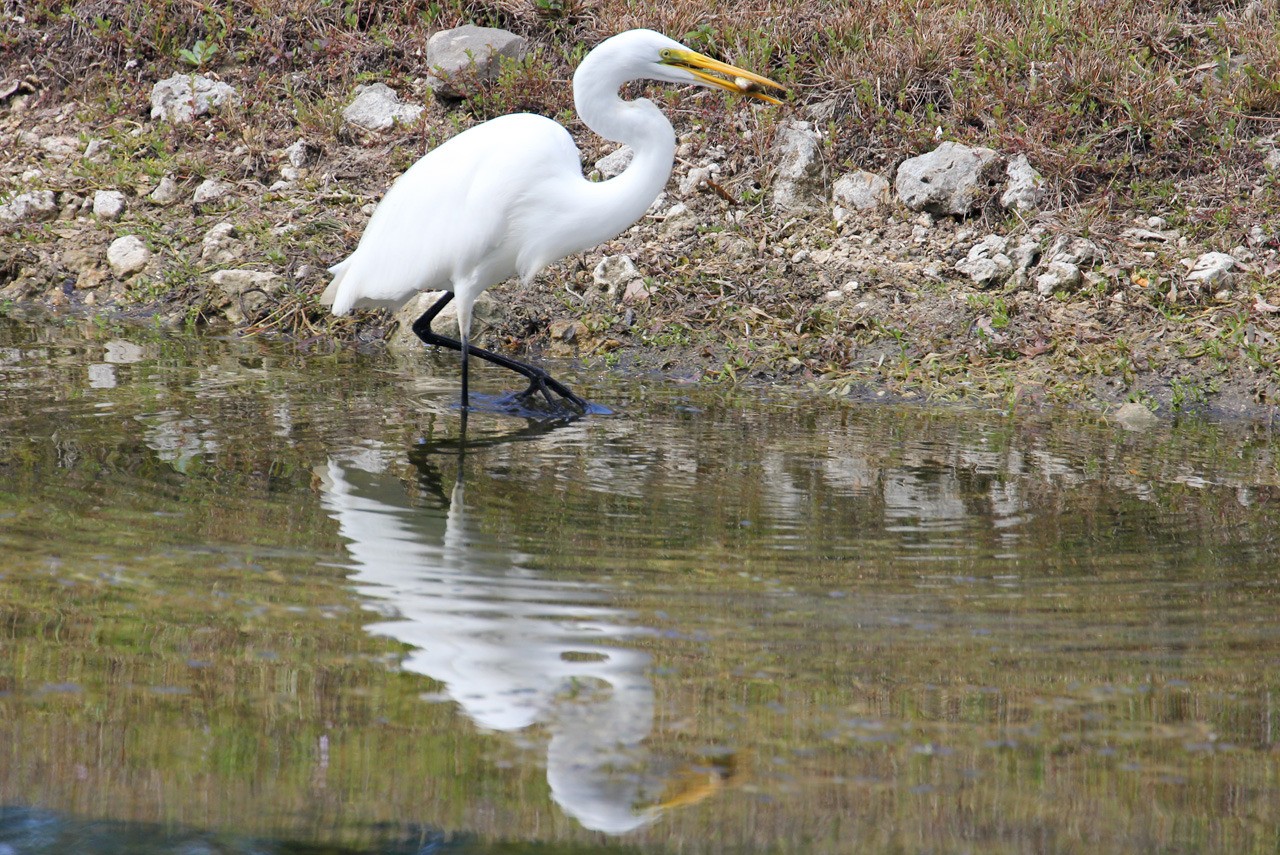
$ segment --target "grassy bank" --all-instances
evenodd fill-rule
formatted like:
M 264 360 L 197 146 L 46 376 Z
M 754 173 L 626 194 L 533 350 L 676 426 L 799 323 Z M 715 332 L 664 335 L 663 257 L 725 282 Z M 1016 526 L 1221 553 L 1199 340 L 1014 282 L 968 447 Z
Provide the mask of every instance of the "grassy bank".
M 194 323 L 214 317 L 201 238 L 220 220 L 233 221 L 247 250 L 241 265 L 288 275 L 289 292 L 251 323 L 307 336 L 334 333 L 310 298 L 324 284 L 320 270 L 354 247 L 371 201 L 421 152 L 476 121 L 519 109 L 564 120 L 578 138 L 588 164 L 610 149 L 575 120 L 567 80 L 586 49 L 614 31 L 650 26 L 787 84 L 793 97 L 783 109 L 723 108 L 722 100 L 649 88 L 671 114 L 686 146 L 676 175 L 713 155 L 720 168 L 715 190 L 685 200 L 699 221 L 689 235 L 648 223 L 604 248 L 553 268 L 538 292 L 522 293 L 489 334 L 500 343 L 730 380 L 796 378 L 845 394 L 858 390 L 991 400 L 1141 401 L 1169 413 L 1211 408 L 1268 412 L 1279 388 L 1276 306 L 1280 210 L 1280 15 L 1274 2 L 1011 2 L 761 2 L 750 5 L 558 0 L 486 3 L 306 3 L 283 0 L 213 4 L 112 0 L 68 5 L 37 0 L 6 12 L 0 26 L 0 79 L 5 79 L 1 200 L 33 186 L 89 197 L 97 189 L 123 189 L 140 200 L 120 222 L 64 216 L 57 224 L 0 226 L 0 297 L 75 304 L 92 290 L 65 255 L 68 239 L 91 255 L 119 233 L 141 234 L 160 258 L 152 270 L 95 294 L 97 305 L 132 305 Z M 770 147 L 780 121 L 809 120 L 822 132 L 828 179 L 859 168 L 891 178 L 900 162 L 950 140 L 1026 155 L 1047 181 L 1039 213 L 1021 216 L 988 211 L 965 222 L 920 220 L 905 210 L 882 211 L 837 228 L 824 210 L 801 218 L 780 216 L 764 204 L 775 159 Z M 1029 235 L 1046 248 L 1058 236 L 1086 236 L 1103 247 L 1105 259 L 1082 288 L 1047 296 L 1024 284 L 983 291 L 953 267 L 987 233 Z M 434 103 L 424 83 L 426 42 L 435 31 L 468 22 L 507 28 L 529 38 L 531 54 L 461 104 Z M 216 75 L 241 93 L 238 106 L 186 126 L 151 121 L 148 98 L 154 83 L 182 69 Z M 356 84 L 380 81 L 429 107 L 419 121 L 380 135 L 354 130 L 340 116 Z M 590 292 L 590 270 L 603 252 L 632 255 L 658 292 L 644 305 L 622 306 Z M 223 207 L 149 209 L 142 200 L 167 175 L 188 189 L 212 176 L 245 191 Z M 1205 250 L 1237 250 L 1240 265 L 1231 288 L 1184 289 L 1185 262 Z M 300 138 L 317 148 L 320 160 L 290 190 L 273 193 L 282 149 Z M 31 141 L 57 134 L 105 142 L 104 156 L 61 164 Z M 548 321 L 576 321 L 571 343 L 547 337 Z M 379 321 L 335 332 L 376 339 Z M 830 293 L 852 281 L 861 292 L 837 303 Z M 1155 216 L 1160 240 L 1132 237 Z

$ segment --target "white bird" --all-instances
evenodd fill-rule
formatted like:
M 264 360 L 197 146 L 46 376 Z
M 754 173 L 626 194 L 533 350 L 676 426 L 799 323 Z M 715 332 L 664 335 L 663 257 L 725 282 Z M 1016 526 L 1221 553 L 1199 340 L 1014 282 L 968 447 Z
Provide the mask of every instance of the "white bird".
M 542 369 L 469 345 L 473 304 L 482 291 L 517 275 L 526 285 L 544 266 L 617 236 L 644 214 L 668 180 L 674 162 L 675 134 L 671 124 L 655 104 L 645 98 L 623 101 L 617 91 L 628 81 L 644 79 L 718 87 L 777 104 L 761 87 L 783 88 L 767 78 L 705 56 L 649 29 L 622 32 L 602 42 L 583 59 L 572 80 L 578 114 L 588 127 L 606 139 L 628 145 L 635 152 L 631 165 L 612 180 L 592 183 L 583 176 L 579 151 L 568 132 L 553 120 L 534 114 L 509 114 L 475 126 L 430 151 L 395 181 L 373 213 L 354 253 L 330 269 L 333 279 L 320 299 L 339 316 L 357 307 L 398 309 L 420 290 L 447 292 L 413 324 L 413 331 L 424 343 L 460 350 L 462 359 L 462 414 L 468 413 L 468 354 L 521 373 L 531 384 L 515 398 L 523 403 L 539 392 L 553 405 L 552 391 L 581 413 L 589 405 Z M 461 341 L 432 332 L 431 321 L 456 297 Z

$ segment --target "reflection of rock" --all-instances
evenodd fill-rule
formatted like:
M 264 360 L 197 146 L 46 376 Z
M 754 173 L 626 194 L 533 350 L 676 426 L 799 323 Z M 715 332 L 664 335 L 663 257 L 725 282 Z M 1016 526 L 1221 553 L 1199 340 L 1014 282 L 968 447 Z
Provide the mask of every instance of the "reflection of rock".
M 217 454 L 221 446 L 209 421 L 203 418 L 187 417 L 173 408 L 136 417 L 147 426 L 143 435 L 146 445 L 155 451 L 158 459 L 168 462 L 177 472 L 188 472 L 195 463 L 206 456 Z
M 643 744 L 654 725 L 654 692 L 646 673 L 649 656 L 614 643 L 645 631 L 620 623 L 627 615 L 602 603 L 607 596 L 600 587 L 546 578 L 524 567 L 525 557 L 494 544 L 469 523 L 460 479 L 447 499 L 440 488 L 439 507 L 424 508 L 411 501 L 399 479 L 382 474 L 384 463 L 378 451 L 364 450 L 318 469 L 326 506 L 348 540 L 356 586 L 387 619 L 367 628 L 414 647 L 402 666 L 444 684 L 445 691 L 478 726 L 509 733 L 540 724 L 550 736 L 547 752 L 547 777 L 554 800 L 586 829 L 623 834 L 656 818 L 672 785 Z

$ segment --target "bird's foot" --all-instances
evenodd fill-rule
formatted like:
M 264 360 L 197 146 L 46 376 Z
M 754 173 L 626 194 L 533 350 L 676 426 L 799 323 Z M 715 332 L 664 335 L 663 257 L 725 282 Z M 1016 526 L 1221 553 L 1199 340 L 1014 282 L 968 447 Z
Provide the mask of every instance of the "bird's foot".
M 540 372 L 531 377 L 529 386 L 523 391 L 504 395 L 496 403 L 511 412 L 532 417 L 536 415 L 542 418 L 571 419 L 590 414 L 611 414 L 611 410 L 601 405 L 591 403 L 572 392 L 569 388 L 544 372 Z

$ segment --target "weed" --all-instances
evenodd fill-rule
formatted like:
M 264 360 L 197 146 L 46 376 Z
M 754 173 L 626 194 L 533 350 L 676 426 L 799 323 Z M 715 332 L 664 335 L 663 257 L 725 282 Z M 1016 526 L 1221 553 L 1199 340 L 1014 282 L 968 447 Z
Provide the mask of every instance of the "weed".
M 218 46 L 214 43 L 198 38 L 190 49 L 185 48 L 179 51 L 179 58 L 193 67 L 199 69 L 208 64 L 218 52 Z

